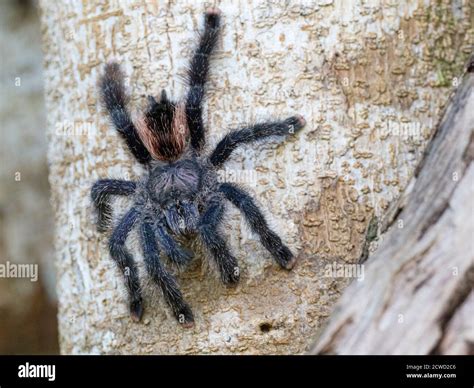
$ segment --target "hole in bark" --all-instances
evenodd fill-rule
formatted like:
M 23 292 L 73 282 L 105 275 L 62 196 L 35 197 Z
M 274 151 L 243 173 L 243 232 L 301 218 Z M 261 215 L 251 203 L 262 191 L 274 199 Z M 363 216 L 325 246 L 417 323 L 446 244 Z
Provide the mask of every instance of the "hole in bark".
M 272 329 L 272 325 L 269 323 L 261 323 L 259 326 L 260 330 L 262 333 L 266 333 L 270 331 Z

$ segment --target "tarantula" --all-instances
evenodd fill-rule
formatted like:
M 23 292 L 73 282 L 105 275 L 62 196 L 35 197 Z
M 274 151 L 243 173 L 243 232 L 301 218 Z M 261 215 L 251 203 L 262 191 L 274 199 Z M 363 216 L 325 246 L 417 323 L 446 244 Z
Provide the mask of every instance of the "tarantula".
M 188 264 L 192 258 L 192 252 L 183 247 L 182 241 L 198 238 L 216 262 L 223 283 L 230 284 L 238 282 L 240 273 L 236 258 L 232 255 L 220 230 L 220 225 L 224 217 L 225 201 L 229 201 L 241 211 L 254 233 L 259 235 L 261 242 L 281 267 L 289 270 L 295 265 L 295 258 L 289 249 L 269 227 L 264 217 L 252 198 L 241 188 L 231 183 L 219 182 L 217 171 L 237 147 L 276 135 L 287 135 L 300 129 L 306 124 L 302 116 L 292 116 L 285 120 L 261 123 L 235 130 L 224 136 L 208 156 L 203 153 L 205 142 L 205 130 L 202 115 L 202 109 L 211 56 L 217 43 L 220 26 L 220 10 L 211 8 L 204 13 L 204 29 L 190 63 L 187 80 L 189 89 L 183 102 L 170 101 L 163 89 L 159 101 L 148 95 L 148 105 L 143 115 L 133 122 L 127 107 L 128 99 L 123 80 L 124 76 L 117 63 L 108 63 L 100 80 L 101 100 L 115 127 L 136 159 L 148 169 L 146 175 L 138 181 L 108 179 L 98 180 L 92 187 L 91 196 L 98 213 L 98 229 L 103 232 L 109 227 L 112 211 L 109 196 L 129 196 L 134 204 L 122 217 L 111 234 L 108 246 L 110 255 L 124 275 L 129 298 L 131 318 L 138 323 L 143 315 L 143 306 L 137 266 L 132 255 L 125 245 L 129 232 L 136 226 L 139 230 L 145 267 L 151 278 L 162 290 L 164 298 L 179 322 L 185 327 L 192 327 L 194 323 L 193 313 L 183 298 L 175 279 L 164 267 L 161 261 L 162 254 L 179 267 Z

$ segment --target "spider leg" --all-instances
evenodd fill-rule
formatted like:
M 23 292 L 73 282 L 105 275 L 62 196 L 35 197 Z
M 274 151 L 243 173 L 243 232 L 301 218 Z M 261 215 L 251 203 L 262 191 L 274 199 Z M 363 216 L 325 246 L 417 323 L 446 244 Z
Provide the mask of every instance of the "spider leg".
M 130 311 L 132 319 L 137 322 L 141 319 L 143 312 L 142 299 L 137 267 L 133 257 L 125 246 L 126 240 L 138 217 L 138 211 L 132 207 L 123 217 L 116 228 L 114 230 L 109 241 L 109 251 L 112 258 L 124 274 L 126 287 L 129 295 Z
M 199 223 L 198 228 L 199 233 L 204 244 L 211 253 L 218 266 L 223 283 L 228 284 L 238 283 L 240 276 L 240 270 L 236 259 L 230 252 L 225 241 L 218 230 L 219 225 L 222 220 L 224 212 L 224 205 L 220 200 L 214 199 L 209 204 L 202 216 Z
M 160 261 L 160 252 L 155 239 L 155 234 L 150 223 L 145 221 L 141 226 L 140 231 L 146 269 L 155 283 L 160 286 L 166 302 L 172 310 L 179 323 L 186 327 L 192 327 L 194 323 L 193 313 L 188 305 L 184 300 L 181 292 L 178 287 L 176 280 L 164 269 Z
M 98 212 L 98 230 L 103 233 L 107 228 L 110 222 L 112 211 L 109 203 L 109 195 L 117 195 L 128 196 L 133 194 L 136 189 L 136 183 L 131 181 L 107 179 L 103 179 L 95 182 L 91 190 L 91 197 Z
M 154 228 L 156 237 L 160 246 L 171 261 L 179 267 L 188 263 L 193 257 L 193 253 L 189 250 L 183 248 L 173 239 L 164 226 L 157 224 L 155 224 Z
M 279 236 L 274 233 L 269 227 L 262 213 L 254 202 L 250 195 L 240 188 L 230 183 L 224 183 L 220 185 L 220 190 L 230 202 L 240 210 L 249 224 L 253 232 L 259 235 L 262 245 L 271 253 L 275 260 L 280 266 L 289 270 L 295 265 L 296 259 L 288 247 L 283 244 Z
M 305 124 L 305 121 L 302 116 L 293 116 L 281 121 L 261 123 L 228 133 L 217 145 L 210 157 L 210 160 L 213 165 L 219 167 L 226 161 L 234 150 L 241 144 L 246 144 L 277 135 L 287 135 L 295 132 L 302 128 Z
M 202 103 L 204 98 L 205 88 L 205 84 L 207 80 L 209 67 L 209 61 L 217 42 L 219 32 L 220 20 L 220 10 L 213 8 L 206 11 L 204 19 L 205 27 L 200 39 L 198 46 L 191 60 L 188 74 L 189 90 L 186 99 L 186 110 L 187 120 L 191 138 L 191 146 L 198 151 L 202 148 L 205 142 L 205 138 L 204 127 L 202 117 Z
M 108 112 L 114 125 L 121 136 L 126 142 L 130 150 L 139 162 L 146 165 L 151 159 L 150 154 L 138 136 L 137 130 L 132 121 L 127 106 L 129 98 L 125 90 L 122 71 L 117 63 L 112 62 L 105 65 L 105 71 L 100 81 L 100 87 L 102 103 Z

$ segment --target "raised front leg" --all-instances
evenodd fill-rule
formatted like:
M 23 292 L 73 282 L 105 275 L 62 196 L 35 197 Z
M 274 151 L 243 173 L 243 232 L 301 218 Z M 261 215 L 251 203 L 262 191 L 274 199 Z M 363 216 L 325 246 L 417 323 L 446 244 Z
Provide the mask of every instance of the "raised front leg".
M 152 279 L 161 289 L 165 299 L 179 323 L 186 327 L 192 327 L 194 324 L 194 319 L 192 311 L 184 299 L 181 292 L 178 287 L 176 281 L 163 267 L 160 260 L 160 252 L 155 239 L 155 235 L 151 224 L 144 222 L 140 229 L 141 238 L 145 263 L 146 269 Z
M 138 217 L 138 213 L 136 209 L 133 208 L 127 212 L 114 230 L 109 241 L 109 251 L 112 258 L 116 263 L 123 274 L 125 279 L 125 283 L 128 293 L 131 318 L 135 321 L 140 321 L 143 311 L 140 283 L 139 284 L 138 270 L 134 259 L 125 246 L 126 240 Z
M 202 116 L 202 106 L 205 90 L 205 85 L 208 75 L 210 57 L 213 52 L 217 42 L 219 32 L 220 18 L 220 10 L 213 8 L 206 11 L 204 31 L 201 36 L 198 46 L 191 60 L 188 73 L 189 90 L 186 99 L 186 113 L 191 140 L 191 146 L 197 150 L 201 150 L 205 142 L 205 134 Z
M 259 235 L 262 244 L 272 255 L 277 263 L 282 267 L 289 270 L 293 268 L 296 260 L 291 251 L 282 242 L 279 236 L 274 233 L 269 227 L 262 213 L 249 195 L 242 189 L 232 184 L 225 183 L 220 186 L 220 190 L 226 197 L 230 201 L 241 211 L 249 224 L 253 232 Z
M 136 189 L 136 183 L 131 181 L 108 179 L 105 179 L 95 182 L 91 190 L 91 198 L 98 212 L 98 222 L 97 227 L 100 232 L 104 232 L 106 230 L 110 223 L 112 212 L 109 202 L 110 195 L 115 195 L 128 196 L 133 194 Z
M 236 259 L 230 252 L 224 239 L 218 229 L 223 217 L 224 207 L 223 203 L 216 199 L 211 201 L 201 218 L 198 226 L 198 230 L 204 245 L 211 253 L 219 269 L 222 281 L 226 284 L 232 284 L 238 282 L 240 277 L 240 270 Z
M 102 103 L 110 115 L 113 124 L 121 136 L 125 141 L 132 153 L 141 164 L 146 164 L 151 160 L 151 156 L 139 137 L 136 128 L 131 119 L 127 106 L 129 99 L 124 87 L 123 74 L 118 64 L 113 62 L 105 65 L 105 71 L 100 81 L 100 87 Z
M 282 121 L 278 121 L 258 124 L 228 133 L 217 145 L 210 157 L 210 160 L 213 165 L 217 167 L 221 166 L 229 157 L 234 150 L 241 144 L 247 144 L 273 136 L 278 136 L 291 134 L 301 129 L 305 125 L 305 121 L 302 116 L 294 116 Z

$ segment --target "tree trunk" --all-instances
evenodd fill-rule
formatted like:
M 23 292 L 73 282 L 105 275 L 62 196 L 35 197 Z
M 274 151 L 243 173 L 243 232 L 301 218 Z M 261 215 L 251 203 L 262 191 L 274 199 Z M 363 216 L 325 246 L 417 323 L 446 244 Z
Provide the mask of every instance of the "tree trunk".
M 471 216 L 473 212 L 474 183 L 474 55 L 471 60 L 470 69 L 449 105 L 422 162 L 409 187 L 413 187 L 406 200 L 395 205 L 397 219 L 389 219 L 384 228 L 392 225 L 375 254 L 366 265 L 365 281 L 361 283 L 355 282 L 346 289 L 328 326 L 314 348 L 312 353 L 363 354 L 474 354 L 474 309 L 472 287 L 474 283 L 474 222 Z
M 149 287 L 143 324 L 130 322 L 121 276 L 108 256 L 105 237 L 95 231 L 89 198 L 90 185 L 100 177 L 138 178 L 143 172 L 126 150 L 98 105 L 97 80 L 105 62 L 115 57 L 129 76 L 133 104 L 139 105 L 146 95 L 165 89 L 178 98 L 186 86 L 180 81 L 201 25 L 204 6 L 188 0 L 177 3 L 135 2 L 102 3 L 97 0 L 56 4 L 45 0 L 41 3 L 45 57 L 46 95 L 48 109 L 50 178 L 56 218 L 60 344 L 63 353 L 248 353 L 305 353 L 351 278 L 328 273 L 335 267 L 347 268 L 367 255 L 372 228 L 407 185 L 437 122 L 452 86 L 457 83 L 468 53 L 471 8 L 443 2 L 429 5 L 409 1 L 398 4 L 319 2 L 257 2 L 250 7 L 243 1 L 217 3 L 223 14 L 223 35 L 214 58 L 207 98 L 206 121 L 210 146 L 239 123 L 299 113 L 309 122 L 303 131 L 286 143 L 274 142 L 240 150 L 227 165 L 225 178 L 242 182 L 260 202 L 272 226 L 298 255 L 298 265 L 289 273 L 278 269 L 254 236 L 250 235 L 239 214 L 229 206 L 226 234 L 242 268 L 240 286 L 229 290 L 220 284 L 205 255 L 199 255 L 191 267 L 178 276 L 179 283 L 196 316 L 196 328 L 185 331 L 175 322 L 159 294 Z M 124 201 L 114 203 L 115 214 L 122 214 L 129 204 Z

